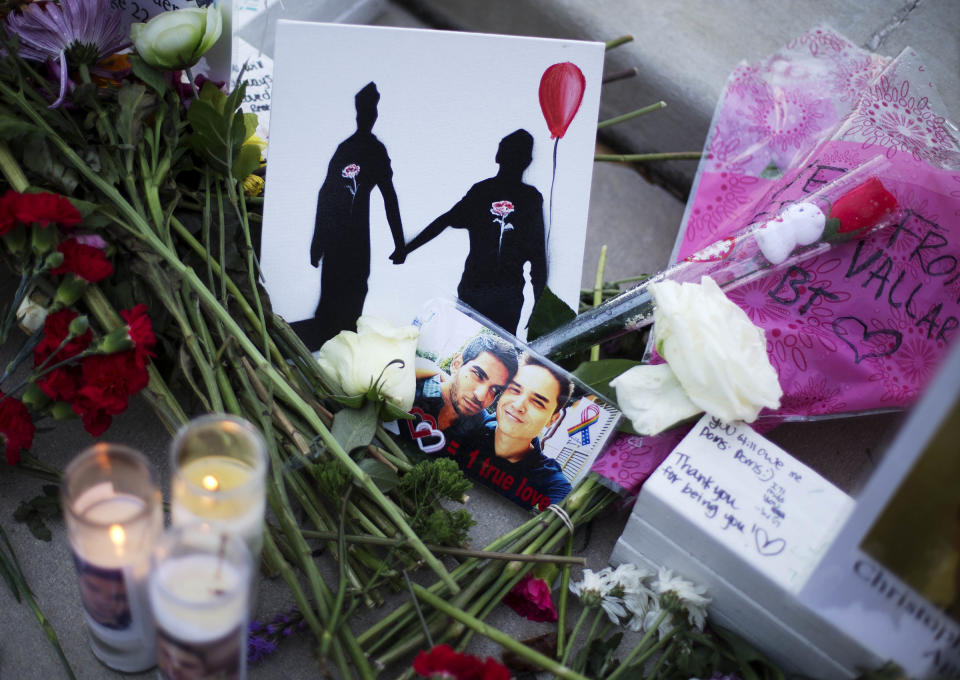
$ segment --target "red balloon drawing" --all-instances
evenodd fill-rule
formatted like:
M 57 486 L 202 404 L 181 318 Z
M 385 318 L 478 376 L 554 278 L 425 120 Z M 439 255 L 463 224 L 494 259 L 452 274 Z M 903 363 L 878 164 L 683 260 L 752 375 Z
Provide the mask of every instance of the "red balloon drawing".
M 552 138 L 562 138 L 576 114 L 581 104 L 585 88 L 585 76 L 574 63 L 564 62 L 555 64 L 546 69 L 541 78 L 539 89 L 539 102 Z

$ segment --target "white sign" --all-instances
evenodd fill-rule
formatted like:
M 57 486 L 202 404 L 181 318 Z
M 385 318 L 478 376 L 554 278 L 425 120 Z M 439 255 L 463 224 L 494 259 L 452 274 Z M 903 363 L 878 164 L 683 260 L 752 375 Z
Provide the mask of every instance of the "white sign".
M 706 414 L 669 456 L 645 484 L 642 493 L 655 495 L 686 519 L 773 581 L 792 593 L 799 591 L 853 508 L 853 500 L 814 471 L 744 424 L 728 424 Z

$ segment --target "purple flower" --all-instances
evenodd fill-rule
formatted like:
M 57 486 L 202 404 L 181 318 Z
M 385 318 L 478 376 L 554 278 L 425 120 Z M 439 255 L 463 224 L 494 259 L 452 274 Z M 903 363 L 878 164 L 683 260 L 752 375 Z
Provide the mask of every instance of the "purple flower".
M 60 68 L 60 95 L 50 108 L 59 107 L 65 96 L 67 85 L 68 63 L 93 65 L 102 59 L 127 47 L 131 44 L 124 34 L 121 13 L 110 8 L 109 0 L 60 0 L 59 5 L 52 2 L 32 3 L 6 16 L 7 28 L 19 38 L 19 53 L 23 58 L 40 61 L 58 60 Z

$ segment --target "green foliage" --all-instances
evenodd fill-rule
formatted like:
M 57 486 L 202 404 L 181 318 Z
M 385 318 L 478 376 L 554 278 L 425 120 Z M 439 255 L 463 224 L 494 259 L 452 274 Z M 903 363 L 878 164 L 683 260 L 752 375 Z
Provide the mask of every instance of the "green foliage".
M 332 434 L 347 453 L 357 448 L 369 445 L 375 434 L 378 420 L 376 403 L 368 400 L 358 408 L 343 408 L 335 414 L 331 430 Z
M 445 545 L 462 545 L 466 540 L 469 529 L 475 522 L 469 512 L 463 509 L 451 511 L 436 504 L 443 499 L 460 502 L 472 484 L 464 476 L 456 462 L 448 458 L 442 458 L 434 461 L 424 461 L 416 465 L 402 477 L 397 488 L 399 496 L 412 504 L 414 512 L 409 524 L 424 542 Z
M 37 539 L 47 542 L 51 541 L 52 535 L 45 521 L 60 516 L 61 511 L 58 486 L 50 484 L 43 486 L 41 494 L 29 500 L 20 503 L 13 516 L 16 521 L 25 523 L 31 532 Z
M 333 499 L 342 497 L 351 481 L 352 475 L 339 460 L 335 459 L 321 463 L 310 465 L 309 470 L 319 490 L 325 497 Z
M 609 386 L 609 382 L 630 368 L 640 364 L 640 362 L 628 359 L 605 359 L 596 361 L 581 363 L 572 374 L 585 383 L 590 387 L 615 402 L 615 390 Z
M 417 464 L 401 478 L 398 488 L 400 495 L 418 507 L 424 507 L 442 499 L 462 501 L 464 495 L 473 485 L 463 474 L 456 462 L 449 458 L 441 458 L 437 460 L 428 460 Z
M 219 175 L 241 180 L 258 168 L 260 155 L 257 147 L 248 144 L 248 150 L 243 150 L 244 143 L 256 130 L 256 117 L 238 110 L 245 93 L 245 82 L 238 85 L 230 95 L 224 95 L 213 83 L 207 82 L 200 91 L 200 97 L 193 101 L 187 113 L 187 118 L 193 131 L 188 140 L 189 147 Z
M 528 341 L 531 341 L 554 330 L 564 324 L 576 318 L 576 312 L 557 296 L 547 287 L 536 301 L 528 325 Z
M 400 481 L 399 475 L 388 465 L 378 460 L 371 458 L 365 458 L 358 463 L 359 467 L 367 474 L 368 474 L 377 486 L 383 493 L 388 493 L 398 485 Z M 360 484 L 355 479 L 355 483 Z
M 618 632 L 606 638 L 595 638 L 586 646 L 580 650 L 574 660 L 574 667 L 582 670 L 587 677 L 594 678 L 605 678 L 616 669 L 619 663 L 615 653 L 623 637 L 623 632 Z
M 118 94 L 117 100 L 119 107 L 117 118 L 117 131 L 121 141 L 126 145 L 132 148 L 139 144 L 143 137 L 143 127 L 146 117 L 152 113 L 157 99 L 152 95 L 148 94 L 145 86 L 139 84 L 123 85 Z

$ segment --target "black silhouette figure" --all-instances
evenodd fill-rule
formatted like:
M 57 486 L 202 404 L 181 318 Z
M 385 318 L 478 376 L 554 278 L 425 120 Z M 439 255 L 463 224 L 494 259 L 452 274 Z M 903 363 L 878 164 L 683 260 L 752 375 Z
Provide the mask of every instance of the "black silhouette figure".
M 355 95 L 357 131 L 338 146 L 330 161 L 326 177 L 318 193 L 315 230 L 310 249 L 310 263 L 317 268 L 322 259 L 321 294 L 314 318 L 294 323 L 293 327 L 311 350 L 316 350 L 327 340 L 343 330 L 353 330 L 362 311 L 367 292 L 370 269 L 370 240 L 369 217 L 370 195 L 375 186 L 379 188 L 396 249 L 390 258 L 402 260 L 404 240 L 397 196 L 392 181 L 391 163 L 385 145 L 371 132 L 378 116 L 377 105 L 381 95 L 372 81 Z
M 391 256 L 395 263 L 400 264 L 406 255 L 434 238 L 448 227 L 469 229 L 469 250 L 457 292 L 460 299 L 510 332 L 517 333 L 523 301 L 523 264 L 529 261 L 535 298 L 539 297 L 546 285 L 547 273 L 542 194 L 534 187 L 523 183 L 522 176 L 532 159 L 533 138 L 526 130 L 520 129 L 501 139 L 495 159 L 500 168 L 495 176 L 475 184 L 459 202 L 416 235 L 396 257 Z

